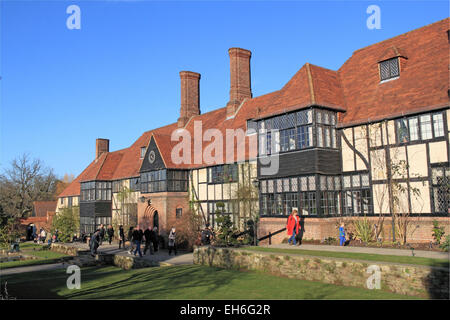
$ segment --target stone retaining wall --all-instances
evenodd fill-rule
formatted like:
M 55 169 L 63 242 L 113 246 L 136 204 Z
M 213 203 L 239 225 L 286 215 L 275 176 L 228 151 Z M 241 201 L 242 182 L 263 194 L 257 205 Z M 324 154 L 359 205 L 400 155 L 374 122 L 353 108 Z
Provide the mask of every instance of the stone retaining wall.
M 88 250 L 84 249 L 83 249 L 72 246 L 62 243 L 52 243 L 51 246 L 51 250 L 57 252 L 65 254 L 71 256 L 76 256 L 80 253 L 78 252 L 84 252 Z
M 230 269 L 263 271 L 275 275 L 304 280 L 315 281 L 339 285 L 368 288 L 368 281 L 376 277 L 375 270 L 379 270 L 380 280 L 380 289 L 396 293 L 436 299 L 449 299 L 449 270 L 445 268 L 410 265 L 403 265 L 346 259 L 322 257 L 315 257 L 302 255 L 258 252 L 250 251 L 243 249 L 238 249 L 207 247 L 196 247 L 194 251 L 194 264 L 199 264 Z
M 151 261 L 130 256 L 119 255 L 115 254 L 98 254 L 94 257 L 91 257 L 90 252 L 87 250 L 62 243 L 53 243 L 51 246 L 51 250 L 57 252 L 66 254 L 74 257 L 74 263 L 78 265 L 84 266 L 103 265 L 113 265 L 121 268 L 126 270 L 149 267 L 156 267 L 168 265 L 163 262 Z

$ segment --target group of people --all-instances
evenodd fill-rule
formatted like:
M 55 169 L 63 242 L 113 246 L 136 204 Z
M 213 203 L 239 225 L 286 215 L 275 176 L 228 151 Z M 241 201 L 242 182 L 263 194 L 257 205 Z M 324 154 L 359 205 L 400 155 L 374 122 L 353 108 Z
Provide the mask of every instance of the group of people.
M 59 231 L 56 229 L 53 234 L 53 235 L 48 232 L 42 227 L 40 228 L 38 233 L 36 225 L 32 224 L 32 225 L 28 226 L 27 233 L 27 240 L 31 240 L 35 243 L 40 243 L 45 244 L 47 237 L 48 239 L 47 243 L 50 245 L 53 242 L 58 242 Z
M 288 237 L 288 244 L 292 245 L 296 245 L 296 240 L 297 236 L 300 232 L 301 228 L 300 221 L 297 208 L 293 208 L 291 214 L 288 218 L 286 228 Z M 339 229 L 339 240 L 340 246 L 344 246 L 346 241 L 346 235 L 344 223 L 341 223 Z
M 130 241 L 130 246 L 128 250 L 129 254 L 133 254 L 135 257 L 137 253 L 141 257 L 149 252 L 153 254 L 158 251 L 159 244 L 158 237 L 158 229 L 155 225 L 154 229 L 149 226 L 144 232 L 138 224 L 136 227 L 130 227 L 126 237 L 123 226 L 121 224 L 118 231 L 119 249 L 123 248 L 123 249 L 127 250 L 125 242 Z M 97 249 L 103 243 L 106 233 L 108 236 L 108 241 L 110 245 L 114 237 L 114 229 L 110 224 L 106 230 L 105 229 L 102 223 L 99 228 L 91 235 L 90 244 L 91 254 L 93 255 L 97 254 Z M 173 250 L 175 254 L 177 253 L 175 239 L 176 232 L 175 228 L 172 228 L 169 235 L 169 241 L 168 246 L 170 256 Z M 141 249 L 142 243 L 145 243 L 143 254 Z

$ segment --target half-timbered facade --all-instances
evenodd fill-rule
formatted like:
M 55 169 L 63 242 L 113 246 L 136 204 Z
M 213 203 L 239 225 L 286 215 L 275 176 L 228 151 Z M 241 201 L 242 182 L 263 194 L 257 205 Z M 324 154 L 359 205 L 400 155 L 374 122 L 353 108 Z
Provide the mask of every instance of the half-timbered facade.
M 410 212 L 417 223 L 411 233 L 412 240 L 426 241 L 431 239 L 431 221 L 436 218 L 449 227 L 449 129 L 450 125 L 449 96 L 449 18 L 358 50 L 336 71 L 306 63 L 280 90 L 258 97 L 252 97 L 250 67 L 251 51 L 238 48 L 230 48 L 230 99 L 225 107 L 204 114 L 200 114 L 199 73 L 180 71 L 181 89 L 180 115 L 177 122 L 146 132 L 129 148 L 110 152 L 108 139 L 97 139 L 95 159 L 60 196 L 57 209 L 79 204 L 81 231 L 91 232 L 101 223 L 157 225 L 163 233 L 188 210 L 193 210 L 214 226 L 217 212 L 231 214 L 237 226 L 244 227 L 247 221 L 259 217 L 259 236 L 276 232 L 285 226 L 287 215 L 296 207 L 302 217 L 304 238 L 319 239 L 336 235 L 335 223 L 343 217 L 386 215 L 389 221 L 393 208 L 392 182 L 406 187 L 396 208 Z M 389 223 L 385 223 L 384 239 L 390 239 Z M 256 195 L 247 196 L 244 191 L 256 189 Z M 281 232 L 272 241 L 281 241 L 285 236 Z M 219 135 L 224 141 L 217 145 Z M 188 141 L 186 148 L 180 146 Z

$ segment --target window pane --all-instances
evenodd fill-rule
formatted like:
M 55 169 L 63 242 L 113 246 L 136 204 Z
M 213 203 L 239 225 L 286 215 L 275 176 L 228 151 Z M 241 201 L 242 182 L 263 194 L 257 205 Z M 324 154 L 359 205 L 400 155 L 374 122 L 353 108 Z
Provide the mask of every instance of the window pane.
M 395 77 L 399 75 L 398 58 L 395 58 L 390 60 L 390 77 Z
M 291 181 L 291 191 L 296 192 L 298 191 L 298 182 L 297 178 L 292 178 L 290 179 Z
M 319 147 L 323 147 L 323 140 L 322 131 L 322 127 L 318 126 L 317 129 L 317 143 Z
M 327 190 L 327 185 L 326 176 L 320 176 L 320 190 Z
M 440 113 L 438 114 L 433 115 L 433 122 L 435 137 L 439 137 L 444 136 L 443 116 L 441 112 Z
M 327 127 L 324 128 L 325 142 L 325 147 L 331 147 L 330 134 L 330 129 Z
M 380 63 L 380 76 L 381 80 L 385 80 L 389 78 L 390 76 L 389 66 L 389 62 L 388 61 L 384 61 Z
M 316 187 L 315 176 L 312 176 L 308 177 L 309 190 L 316 190 Z
M 336 148 L 336 131 L 333 127 L 331 130 L 331 146 L 332 148 Z
M 406 119 L 401 119 L 396 121 L 397 127 L 397 138 L 399 143 L 409 142 L 408 133 L 408 125 Z
M 419 138 L 419 131 L 418 122 L 418 118 L 414 117 L 416 118 L 410 118 L 409 121 L 410 139 L 412 141 L 418 140 Z
M 322 111 L 318 110 L 316 110 L 316 119 L 317 123 L 322 123 Z
M 358 175 L 353 175 L 352 178 L 352 187 L 359 187 L 360 185 L 360 176 Z
M 431 139 L 432 137 L 431 117 L 430 115 L 429 115 L 424 115 L 420 117 L 421 126 L 421 130 L 422 138 L 423 140 L 427 139 Z
M 301 186 L 301 190 L 303 191 L 307 191 L 308 189 L 307 177 L 302 177 L 300 178 Z

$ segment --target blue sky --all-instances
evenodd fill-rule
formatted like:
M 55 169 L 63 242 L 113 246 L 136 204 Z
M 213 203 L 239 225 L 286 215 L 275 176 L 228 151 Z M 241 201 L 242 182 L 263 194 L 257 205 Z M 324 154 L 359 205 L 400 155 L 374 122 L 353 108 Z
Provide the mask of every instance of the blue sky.
M 0 87 L 1 119 L 0 167 L 9 166 L 10 161 L 23 153 L 39 158 L 61 176 L 65 173 L 79 174 L 95 157 L 95 138 L 109 138 L 111 151 L 128 147 L 145 131 L 177 121 L 179 112 L 180 98 L 179 70 L 188 70 L 201 73 L 200 102 L 202 113 L 225 106 L 229 92 L 229 66 L 228 47 L 241 47 L 251 50 L 252 89 L 254 97 L 280 89 L 305 62 L 336 70 L 358 49 L 448 17 L 449 6 L 447 1 L 294 1 L 280 2 L 258 1 L 233 1 L 229 2 L 209 1 L 62 1 L 1 1 L 0 9 L 1 45 Z M 81 8 L 81 30 L 69 30 L 66 25 L 67 17 L 66 8 L 73 3 Z M 366 25 L 368 5 L 377 4 L 381 10 L 381 29 L 369 30 Z

